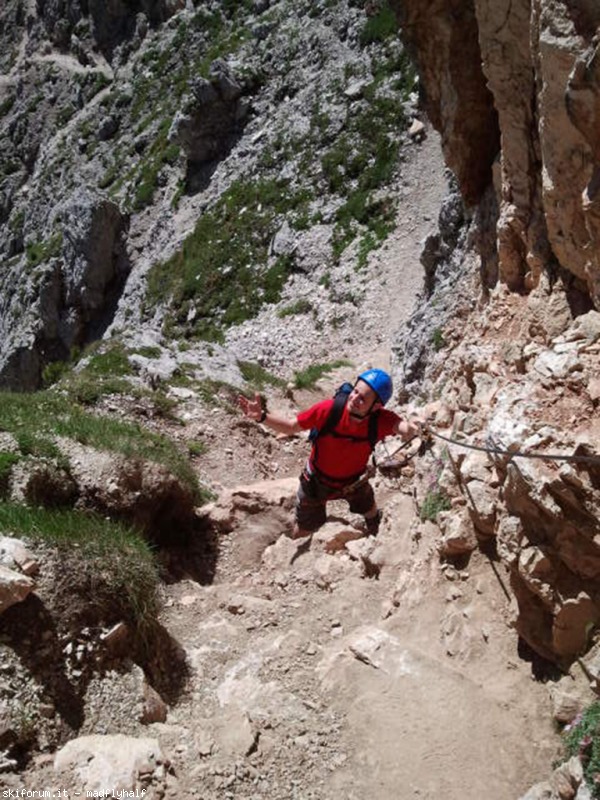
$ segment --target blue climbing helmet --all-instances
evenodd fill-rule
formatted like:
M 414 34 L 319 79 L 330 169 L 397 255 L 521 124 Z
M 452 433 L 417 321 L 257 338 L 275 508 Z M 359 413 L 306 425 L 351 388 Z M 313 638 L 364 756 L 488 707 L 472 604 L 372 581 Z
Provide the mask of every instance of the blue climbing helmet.
M 380 369 L 370 369 L 359 375 L 358 379 L 366 383 L 377 395 L 381 403 L 385 406 L 393 394 L 393 387 L 392 380 L 389 374 Z

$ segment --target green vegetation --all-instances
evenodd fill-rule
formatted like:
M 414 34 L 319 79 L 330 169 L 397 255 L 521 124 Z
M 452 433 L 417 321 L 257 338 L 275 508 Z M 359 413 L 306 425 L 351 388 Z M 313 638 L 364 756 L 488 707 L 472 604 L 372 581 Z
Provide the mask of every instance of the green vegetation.
M 582 762 L 584 770 L 584 776 L 594 798 L 600 798 L 600 783 L 598 779 L 600 775 L 600 701 L 595 701 L 565 729 L 565 745 L 567 752 L 567 757 L 579 756 Z
M 378 12 L 373 16 L 368 19 L 360 35 L 360 42 L 364 46 L 374 42 L 382 42 L 398 33 L 398 22 L 394 12 L 390 7 L 388 3 L 384 2 Z
M 157 137 L 149 150 L 147 159 L 143 162 L 136 185 L 133 201 L 133 208 L 138 211 L 151 203 L 155 191 L 158 186 L 158 175 L 165 164 L 173 164 L 179 156 L 180 150 L 178 145 L 168 143 L 167 136 L 171 120 L 166 119 L 161 126 Z
M 249 182 L 240 180 L 234 183 L 219 199 L 215 205 L 201 217 L 180 251 L 168 261 L 157 264 L 149 271 L 147 301 L 151 307 L 170 299 L 171 309 L 166 321 L 167 330 L 174 335 L 192 336 L 211 341 L 220 341 L 224 329 L 256 315 L 263 303 L 276 303 L 291 267 L 291 260 L 282 256 L 268 267 L 268 247 L 283 215 L 308 201 L 308 192 L 289 193 L 287 182 L 272 180 Z M 187 318 L 192 309 L 195 313 L 193 321 Z
M 12 232 L 18 232 L 22 231 L 24 221 L 25 217 L 25 213 L 23 208 L 16 213 L 11 218 L 9 222 L 9 227 Z
M 43 375 L 44 385 L 49 386 L 60 381 L 60 389 L 67 394 L 71 401 L 85 405 L 93 405 L 103 396 L 110 394 L 126 394 L 139 395 L 140 391 L 127 378 L 133 374 L 133 369 L 128 359 L 126 351 L 121 344 L 114 344 L 101 352 L 96 352 L 98 344 L 89 347 L 83 355 L 78 351 L 72 353 L 69 363 L 55 362 L 44 369 Z M 84 367 L 75 371 L 71 368 L 81 357 L 89 357 Z
M 191 456 L 200 456 L 206 453 L 208 449 L 205 443 L 197 440 L 193 440 L 188 442 L 188 451 Z
M 432 488 L 427 493 L 420 510 L 420 517 L 422 521 L 428 520 L 435 522 L 440 512 L 450 510 L 451 506 L 449 499 L 445 492 L 438 488 Z
M 438 351 L 443 348 L 446 344 L 443 334 L 442 329 L 436 328 L 432 334 L 432 345 L 435 351 Z
M 281 387 L 285 387 L 285 381 L 270 373 L 258 364 L 244 361 L 238 361 L 238 366 L 245 381 L 254 389 L 261 391 L 267 386 Z
M 194 387 L 205 406 L 212 407 L 222 407 L 233 412 L 236 408 L 236 402 L 239 391 L 237 388 L 226 382 L 206 378 L 197 382 Z
M 16 95 L 8 95 L 0 104 L 0 117 L 5 116 L 12 108 L 14 104 L 16 99 Z
M 16 394 L 0 391 L 0 430 L 10 432 L 33 453 L 37 451 L 50 456 L 55 454 L 53 437 L 64 436 L 97 449 L 121 454 L 127 457 L 144 459 L 162 464 L 187 485 L 191 488 L 199 502 L 207 499 L 207 494 L 199 487 L 197 479 L 186 458 L 169 439 L 150 432 L 138 425 L 127 423 L 113 417 L 90 414 L 64 394 L 54 390 L 49 390 L 30 394 Z
M 321 174 L 329 191 L 336 193 L 346 200 L 337 211 L 333 242 L 334 258 L 338 259 L 349 244 L 362 232 L 357 267 L 362 268 L 366 263 L 368 252 L 378 247 L 394 227 L 395 203 L 391 198 L 382 199 L 376 192 L 389 183 L 395 171 L 399 158 L 398 132 L 405 126 L 405 115 L 402 105 L 414 83 L 414 71 L 403 50 L 394 43 L 385 59 L 374 65 L 374 80 L 363 89 L 363 102 L 351 106 L 344 132 L 327 151 L 321 161 Z M 394 85 L 394 95 L 390 95 L 389 78 L 398 75 Z
M 5 451 L 0 451 L 0 497 L 5 497 L 8 489 L 8 484 L 13 467 L 18 463 L 21 457 L 19 454 Z
M 305 298 L 301 298 L 277 311 L 277 315 L 280 319 L 289 316 L 304 314 L 311 312 L 313 307 L 309 300 Z
M 134 353 L 150 359 L 155 359 L 160 357 L 162 353 L 162 349 L 157 346 L 143 346 L 138 348 L 133 351 Z
M 294 383 L 297 389 L 306 389 L 313 388 L 319 379 L 338 368 L 345 366 L 351 366 L 350 362 L 343 360 L 337 360 L 329 363 L 320 363 L 312 365 L 301 371 L 294 373 Z
M 34 267 L 60 254 L 62 246 L 62 233 L 59 231 L 54 234 L 47 240 L 30 243 L 26 245 L 26 253 L 29 266 Z
M 0 502 L 0 530 L 26 536 L 34 541 L 44 541 L 64 551 L 67 558 L 75 557 L 79 560 L 84 582 L 88 584 L 93 602 L 101 602 L 100 594 L 109 594 L 113 607 L 116 602 L 125 621 L 144 627 L 154 619 L 158 610 L 158 574 L 149 545 L 140 535 L 120 524 L 111 522 L 99 516 L 68 510 L 35 509 L 20 505 Z

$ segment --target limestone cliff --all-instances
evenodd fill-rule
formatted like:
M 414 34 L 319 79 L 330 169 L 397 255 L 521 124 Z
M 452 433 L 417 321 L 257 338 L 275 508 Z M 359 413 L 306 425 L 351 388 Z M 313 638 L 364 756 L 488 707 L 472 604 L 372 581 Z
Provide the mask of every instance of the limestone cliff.
M 600 6 L 590 0 L 456 0 L 450 3 L 407 0 L 396 7 L 419 67 L 424 107 L 440 132 L 446 162 L 455 173 L 466 214 L 440 213 L 439 234 L 428 239 L 422 260 L 426 270 L 428 298 L 413 319 L 398 348 L 408 397 L 416 393 L 439 402 L 437 428 L 471 446 L 582 457 L 578 460 L 512 458 L 497 454 L 474 456 L 455 444 L 446 452 L 449 461 L 434 485 L 452 504 L 452 510 L 439 514 L 442 556 L 452 558 L 470 552 L 478 543 L 504 563 L 514 602 L 513 624 L 522 638 L 543 656 L 566 665 L 586 651 L 599 621 L 600 493 L 598 479 L 598 360 L 600 332 L 600 223 Z M 441 461 L 417 466 L 428 487 Z M 435 440 L 433 451 L 439 458 L 444 441 Z
M 539 285 L 543 272 L 554 282 L 560 276 L 576 312 L 600 303 L 600 46 L 600 7 L 592 0 L 454 0 L 450 3 L 407 0 L 396 5 L 404 23 L 404 34 L 418 61 L 426 108 L 435 127 L 440 130 L 446 161 L 456 174 L 467 205 L 475 205 L 492 179 L 498 203 L 495 231 L 500 278 L 513 290 L 528 290 Z

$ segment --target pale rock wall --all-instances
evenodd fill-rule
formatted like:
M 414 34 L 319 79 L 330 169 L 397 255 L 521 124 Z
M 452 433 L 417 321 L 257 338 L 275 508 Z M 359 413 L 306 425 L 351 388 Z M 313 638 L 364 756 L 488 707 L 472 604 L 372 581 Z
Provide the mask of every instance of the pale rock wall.
M 499 278 L 514 290 L 529 290 L 539 285 L 543 274 L 562 277 L 567 289 L 574 288 L 586 295 L 597 308 L 600 304 L 600 31 L 600 4 L 591 0 L 455 0 L 449 4 L 408 0 L 403 4 L 404 35 L 416 54 L 425 98 L 425 106 L 435 127 L 440 129 L 446 161 L 457 176 L 466 205 L 478 202 L 491 179 L 492 163 L 497 154 L 499 161 L 495 186 L 499 205 L 496 232 Z M 494 109 L 497 115 L 500 140 L 495 124 Z

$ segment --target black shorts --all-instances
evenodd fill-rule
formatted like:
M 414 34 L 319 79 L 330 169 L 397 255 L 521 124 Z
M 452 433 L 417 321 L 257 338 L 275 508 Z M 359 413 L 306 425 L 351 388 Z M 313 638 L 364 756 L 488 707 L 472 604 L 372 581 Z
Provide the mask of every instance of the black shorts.
M 308 478 L 304 472 L 301 476 L 296 498 L 295 515 L 295 522 L 301 530 L 313 532 L 319 529 L 326 521 L 326 503 L 331 500 L 342 499 L 348 502 L 350 511 L 354 513 L 364 515 L 372 508 L 375 502 L 374 492 L 369 482 L 365 479 L 348 491 L 341 487 L 334 488 L 324 485 L 313 476 Z

